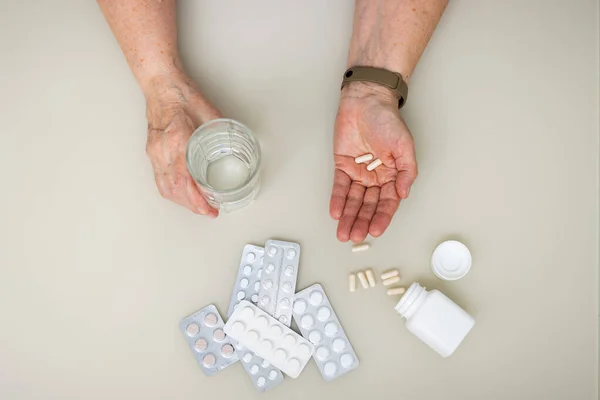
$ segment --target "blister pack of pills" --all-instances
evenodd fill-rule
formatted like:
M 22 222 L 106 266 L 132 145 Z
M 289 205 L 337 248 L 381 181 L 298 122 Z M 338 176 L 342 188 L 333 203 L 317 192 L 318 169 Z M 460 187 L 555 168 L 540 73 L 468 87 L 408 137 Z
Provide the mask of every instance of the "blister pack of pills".
M 300 247 L 297 243 L 272 240 L 267 240 L 265 247 L 265 251 L 262 276 L 260 281 L 259 302 L 260 307 L 270 315 L 289 327 L 291 323 L 293 301 L 297 278 L 300 253 Z
M 298 377 L 315 350 L 313 345 L 307 340 L 250 302 L 245 300 L 240 302 L 224 327 L 224 331 L 232 338 L 292 378 Z
M 255 304 L 258 302 L 258 295 L 262 270 L 264 252 L 264 248 L 249 244 L 244 247 L 229 306 L 228 317 L 230 317 L 237 305 L 244 299 L 248 300 Z M 280 384 L 284 378 L 280 370 L 274 367 L 255 354 L 238 343 L 235 346 L 243 366 L 255 387 L 258 391 L 266 391 Z
M 320 284 L 315 284 L 297 293 L 294 300 L 293 317 L 303 336 L 309 340 L 315 347 L 314 359 L 324 379 L 330 381 L 358 367 L 359 363 L 357 356 L 340 323 L 323 289 Z
M 198 363 L 206 375 L 211 376 L 215 374 L 219 371 L 234 363 L 238 360 L 238 356 L 235 350 L 232 339 L 227 336 L 224 330 L 224 322 L 214 305 L 209 305 L 183 319 L 179 322 L 179 327 L 188 345 L 194 354 Z

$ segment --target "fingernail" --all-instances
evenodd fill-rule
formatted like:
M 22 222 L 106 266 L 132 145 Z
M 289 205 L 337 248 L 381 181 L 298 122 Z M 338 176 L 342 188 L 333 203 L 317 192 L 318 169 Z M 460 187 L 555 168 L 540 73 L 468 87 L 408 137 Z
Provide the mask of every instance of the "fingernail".
M 216 210 L 211 210 L 208 215 L 210 217 L 214 219 L 217 218 L 218 214 L 218 211 Z
M 408 197 L 410 193 L 410 187 L 406 189 L 404 198 L 408 198 Z

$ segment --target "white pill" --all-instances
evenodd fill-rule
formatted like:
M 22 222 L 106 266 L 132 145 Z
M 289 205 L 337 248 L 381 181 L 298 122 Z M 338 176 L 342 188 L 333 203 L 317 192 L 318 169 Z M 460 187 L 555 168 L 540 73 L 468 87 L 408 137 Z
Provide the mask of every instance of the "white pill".
M 282 335 L 283 331 L 281 327 L 278 325 L 273 325 L 271 328 L 271 333 L 272 335 L 277 337 Z
M 251 297 L 251 301 L 256 304 L 258 301 L 258 296 L 257 294 L 253 294 Z
M 389 296 L 396 295 L 401 295 L 405 293 L 406 289 L 403 287 L 394 287 L 396 288 L 391 288 L 387 290 L 387 295 L 391 295 Z
M 257 374 L 259 370 L 259 366 L 255 364 L 251 366 L 250 366 L 249 370 L 251 374 L 255 375 L 256 374 Z
M 233 354 L 234 353 L 234 349 L 232 345 L 230 344 L 226 344 L 222 346 L 221 350 L 221 354 L 226 358 L 230 358 Z
M 263 316 L 260 316 L 255 319 L 255 324 L 261 329 L 263 329 L 267 327 L 268 325 L 268 321 L 267 317 Z
M 204 338 L 200 338 L 195 341 L 194 346 L 195 351 L 200 352 L 205 351 L 207 347 L 208 343 L 207 342 Z
M 244 288 L 248 287 L 249 283 L 249 280 L 246 278 L 244 278 L 240 280 L 240 287 L 242 288 Z
M 259 292 L 260 290 L 260 281 L 256 281 L 258 282 L 255 282 L 254 288 L 256 292 Z
M 350 292 L 354 292 L 356 289 L 356 275 L 354 274 L 350 274 L 349 277 L 349 290 Z
M 294 258 L 296 255 L 296 251 L 293 249 L 289 249 L 287 252 L 287 257 L 290 258 Z
M 360 244 L 359 244 L 352 246 L 352 252 L 357 252 L 364 251 L 370 248 L 370 245 L 367 243 L 362 243 Z
M 296 339 L 293 335 L 289 334 L 284 337 L 282 342 L 283 346 L 288 347 L 294 346 L 296 343 Z
M 251 252 L 247 254 L 246 259 L 248 262 L 252 262 L 256 259 L 256 255 L 253 253 Z
M 309 333 L 309 341 L 314 344 L 318 344 L 321 341 L 322 337 L 321 333 L 317 330 L 314 330 Z
M 324 371 L 325 375 L 329 376 L 333 376 L 337 371 L 337 365 L 333 362 L 329 361 L 331 362 L 327 362 L 324 366 Z
M 354 362 L 354 358 L 351 354 L 345 353 L 347 354 L 343 354 L 340 359 L 341 365 L 345 368 L 347 368 L 351 366 Z
M 282 289 L 287 292 L 290 292 L 292 288 L 292 284 L 289 282 L 284 282 L 282 286 Z
M 278 318 L 278 319 L 281 323 L 286 324 L 287 322 L 287 317 L 283 315 Z
M 381 274 L 381 279 L 383 280 L 393 277 L 400 275 L 398 269 L 391 269 L 393 270 L 388 270 Z
M 282 308 L 286 309 L 290 307 L 290 300 L 285 298 L 281 300 L 279 304 L 280 304 L 281 308 Z
M 288 276 L 292 276 L 293 272 L 294 272 L 294 268 L 292 266 L 288 266 L 284 269 L 284 273 Z
M 257 277 L 260 279 L 262 275 L 262 268 L 258 270 L 257 273 Z
M 245 353 L 243 356 L 243 361 L 247 363 L 251 361 L 253 357 L 254 356 L 250 353 Z M 239 346 L 238 347 L 239 349 Z
M 213 339 L 218 342 L 223 341 L 225 338 L 225 334 L 223 330 L 221 329 L 216 329 L 213 333 Z
M 269 379 L 271 380 L 275 380 L 277 377 L 277 371 L 275 370 L 271 370 L 268 375 Z
M 346 348 L 346 342 L 344 339 L 338 338 L 334 340 L 332 344 L 333 350 L 338 353 L 342 351 Z
M 241 310 L 240 317 L 244 319 L 248 319 L 254 317 L 254 315 L 255 313 L 253 308 L 249 307 L 245 307 L 242 311 Z
M 264 306 L 268 305 L 270 302 L 270 298 L 267 296 L 263 296 L 261 299 L 261 304 Z
M 260 336 L 258 332 L 254 330 L 252 330 L 247 333 L 247 338 L 249 342 L 254 343 L 259 341 Z
M 287 356 L 287 352 L 283 349 L 279 348 L 275 350 L 273 354 L 275 359 L 279 361 L 284 361 Z
M 317 310 L 317 319 L 320 321 L 326 321 L 331 315 L 331 310 L 327 307 L 322 307 Z
M 218 320 L 218 317 L 213 313 L 207 313 L 204 318 L 204 322 L 208 327 L 212 327 L 215 326 Z
M 300 363 L 297 359 L 293 358 L 288 361 L 288 369 L 289 369 L 291 373 L 293 373 L 297 372 L 300 368 Z
M 202 358 L 202 365 L 207 368 L 210 368 L 214 366 L 216 362 L 216 359 L 214 355 L 212 354 L 208 354 Z
M 367 167 L 367 171 L 372 171 L 376 168 L 380 166 L 382 163 L 383 162 L 379 159 L 376 159 L 370 163 Z
M 357 276 L 360 282 L 362 287 L 366 289 L 369 288 L 369 285 L 364 272 L 361 271 L 357 273 Z
M 257 385 L 258 387 L 262 387 L 264 386 L 266 382 L 266 378 L 265 378 L 261 376 L 262 377 L 258 377 L 257 381 Z
M 305 329 L 311 328 L 314 324 L 314 318 L 309 314 L 305 314 L 301 319 L 301 323 L 302 327 L 307 328 Z
M 238 301 L 240 301 L 244 299 L 245 297 L 245 292 L 243 291 L 239 291 L 236 296 Z
M 369 153 L 356 157 L 355 159 L 355 163 L 358 164 L 373 160 L 373 155 Z
M 260 348 L 262 352 L 266 353 L 270 353 L 274 347 L 272 342 L 268 340 L 264 340 L 264 341 L 260 343 Z
M 263 360 L 261 363 L 261 366 L 264 368 L 266 368 L 270 366 L 270 364 L 267 360 Z
M 297 348 L 297 352 L 299 356 L 305 358 L 309 357 L 310 353 L 310 349 L 306 344 L 302 343 L 300 344 L 299 344 Z
M 366 277 L 370 287 L 374 287 L 376 283 L 375 276 L 372 270 L 373 269 L 368 269 L 365 271 Z
M 339 329 L 338 325 L 334 322 L 330 322 L 325 325 L 325 333 L 328 337 L 332 337 L 336 335 L 338 333 Z
M 399 276 L 395 276 L 384 280 L 382 282 L 384 286 L 389 286 L 399 282 L 400 281 L 400 277 Z
M 265 267 L 267 273 L 271 273 L 273 272 L 275 268 L 274 264 L 270 263 Z
M 190 323 L 186 328 L 186 334 L 191 337 L 198 335 L 200 328 L 197 324 L 193 323 Z
M 273 282 L 271 280 L 267 279 L 263 284 L 264 288 L 267 289 L 271 289 L 273 286 Z
M 330 353 L 329 349 L 323 345 L 316 350 L 316 356 L 319 360 L 323 361 L 329 357 Z
M 252 267 L 249 265 L 245 265 L 243 269 L 243 273 L 246 275 L 250 275 L 252 272 Z
M 312 305 L 317 306 L 323 301 L 323 295 L 321 292 L 317 291 L 313 291 L 309 296 L 309 301 Z
M 307 305 L 305 301 L 303 300 L 296 300 L 294 303 L 293 308 L 294 312 L 298 314 L 302 314 L 306 311 Z
M 240 334 L 244 332 L 245 328 L 245 327 L 244 323 L 237 321 L 232 324 L 232 332 L 234 332 L 234 334 Z

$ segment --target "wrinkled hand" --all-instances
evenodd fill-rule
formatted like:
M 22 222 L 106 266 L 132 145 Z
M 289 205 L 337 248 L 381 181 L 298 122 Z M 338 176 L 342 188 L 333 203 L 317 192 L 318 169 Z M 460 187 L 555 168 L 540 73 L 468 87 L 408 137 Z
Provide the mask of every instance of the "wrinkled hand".
M 190 79 L 183 74 L 173 74 L 154 81 L 150 93 L 146 95 L 148 127 L 146 151 L 152 164 L 156 184 L 160 193 L 163 197 L 187 208 L 197 214 L 207 215 L 214 218 L 218 215 L 218 210 L 210 206 L 200 193 L 196 184 L 188 171 L 186 163 L 186 148 L 188 140 L 195 129 L 206 121 L 220 117 L 220 113 L 202 96 Z
M 407 199 L 411 186 L 417 175 L 417 168 L 412 135 L 398 112 L 396 99 L 389 90 L 375 84 L 354 82 L 343 89 L 335 125 L 334 140 L 334 157 L 335 165 L 334 182 L 330 204 L 330 214 L 338 223 L 337 236 L 340 241 L 362 242 L 368 233 L 377 238 L 387 229 L 402 199 Z M 379 158 L 384 164 L 369 172 L 366 167 L 369 163 L 356 164 L 353 158 L 368 153 L 373 154 L 374 159 Z

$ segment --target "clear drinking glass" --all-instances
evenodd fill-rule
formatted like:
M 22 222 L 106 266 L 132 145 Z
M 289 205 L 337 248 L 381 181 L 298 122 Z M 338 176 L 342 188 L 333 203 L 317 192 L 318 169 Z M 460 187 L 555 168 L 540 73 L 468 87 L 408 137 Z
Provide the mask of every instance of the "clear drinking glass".
M 259 172 L 261 157 L 260 145 L 249 128 L 237 121 L 230 119 L 222 118 L 209 121 L 198 128 L 192 135 L 187 143 L 186 159 L 188 170 L 196 182 L 201 192 L 210 205 L 225 213 L 239 209 L 249 204 L 256 196 L 260 187 L 260 176 Z

